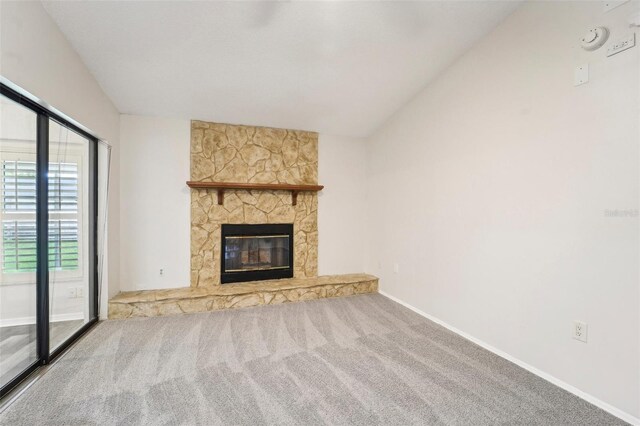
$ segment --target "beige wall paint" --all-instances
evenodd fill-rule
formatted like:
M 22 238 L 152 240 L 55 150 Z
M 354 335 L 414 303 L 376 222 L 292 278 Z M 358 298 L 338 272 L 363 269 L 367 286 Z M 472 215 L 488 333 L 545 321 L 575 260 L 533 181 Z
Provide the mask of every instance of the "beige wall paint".
M 354 273 L 364 271 L 365 225 L 366 171 L 366 139 L 319 134 L 319 182 L 326 187 L 318 194 L 319 268 L 319 275 Z
M 528 2 L 405 106 L 371 137 L 368 153 L 367 272 L 379 275 L 381 290 L 516 358 L 632 416 L 640 417 L 639 223 L 639 47 L 609 58 L 605 57 L 606 46 L 631 32 L 625 19 L 640 6 L 632 1 L 604 15 L 601 2 Z M 582 34 L 595 25 L 606 25 L 611 31 L 611 41 L 603 48 L 590 54 L 578 46 Z M 589 324 L 588 344 L 571 339 L 572 321 L 585 321 Z M 590 83 L 577 87 L 572 84 L 575 66 L 590 63 Z M 633 211 L 632 217 L 608 217 L 607 210 Z
M 26 2 L 0 2 L 0 74 L 4 77 L 86 127 L 93 133 L 113 146 L 110 182 L 111 186 L 108 209 L 109 222 L 108 233 L 108 250 L 105 262 L 107 266 L 101 296 L 101 317 L 106 317 L 107 299 L 119 291 L 119 190 L 119 113 L 101 89 L 80 58 L 45 11 L 40 2 Z
M 121 188 L 121 235 L 126 244 L 122 244 L 120 254 L 122 291 L 183 287 L 189 286 L 189 266 L 190 192 L 185 182 L 189 180 L 189 144 L 190 120 L 122 115 L 120 138 L 122 142 L 121 176 L 123 184 Z

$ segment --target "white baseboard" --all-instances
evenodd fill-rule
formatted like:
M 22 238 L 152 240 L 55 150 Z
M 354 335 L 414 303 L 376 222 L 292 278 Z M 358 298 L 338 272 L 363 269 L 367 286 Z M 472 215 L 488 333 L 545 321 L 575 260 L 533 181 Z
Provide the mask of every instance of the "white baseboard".
M 32 317 L 24 317 L 4 319 L 0 319 L 0 328 L 5 327 L 27 325 L 36 323 L 36 317 L 34 316 Z M 84 319 L 84 315 L 81 311 L 77 313 L 57 314 L 52 315 L 51 322 L 56 322 L 76 320 L 80 320 Z
M 382 295 L 404 306 L 422 316 L 444 327 L 462 337 L 503 358 L 546 380 L 551 383 L 577 396 L 619 418 L 635 426 L 640 426 L 640 419 L 613 406 L 575 387 L 508 354 L 462 331 L 431 315 L 426 313 L 399 299 L 383 291 L 377 291 Z

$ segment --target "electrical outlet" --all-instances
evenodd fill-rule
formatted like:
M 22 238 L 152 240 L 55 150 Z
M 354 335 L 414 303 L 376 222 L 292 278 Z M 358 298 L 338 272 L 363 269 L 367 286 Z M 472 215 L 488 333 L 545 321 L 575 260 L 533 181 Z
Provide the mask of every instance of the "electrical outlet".
M 82 298 L 84 294 L 83 288 L 82 287 L 78 287 L 77 289 L 76 287 L 76 297 L 78 298 Z
M 159 271 L 159 275 L 162 276 L 164 275 L 164 269 L 160 269 Z
M 586 323 L 578 321 L 574 321 L 573 326 L 573 338 L 575 339 L 586 343 L 587 342 L 587 338 L 588 326 Z

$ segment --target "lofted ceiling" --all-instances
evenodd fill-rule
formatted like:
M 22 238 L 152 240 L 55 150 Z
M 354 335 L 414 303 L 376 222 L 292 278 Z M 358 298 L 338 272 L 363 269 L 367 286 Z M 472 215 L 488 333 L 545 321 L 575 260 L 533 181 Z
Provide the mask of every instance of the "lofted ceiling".
M 44 1 L 44 6 L 121 113 L 172 117 L 309 130 L 338 135 L 367 136 L 438 74 L 513 11 L 520 3 L 493 1 L 372 2 L 306 2 Z

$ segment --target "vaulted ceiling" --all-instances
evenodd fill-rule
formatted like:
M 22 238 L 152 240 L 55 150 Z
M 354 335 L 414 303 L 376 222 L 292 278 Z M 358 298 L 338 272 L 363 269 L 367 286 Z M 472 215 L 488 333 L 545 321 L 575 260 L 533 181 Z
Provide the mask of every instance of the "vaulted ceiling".
M 367 136 L 449 65 L 516 8 L 519 2 L 482 1 L 386 2 L 163 2 L 146 1 L 54 2 L 44 1 L 44 6 L 121 113 L 199 119 L 211 121 L 301 129 L 340 135 Z

